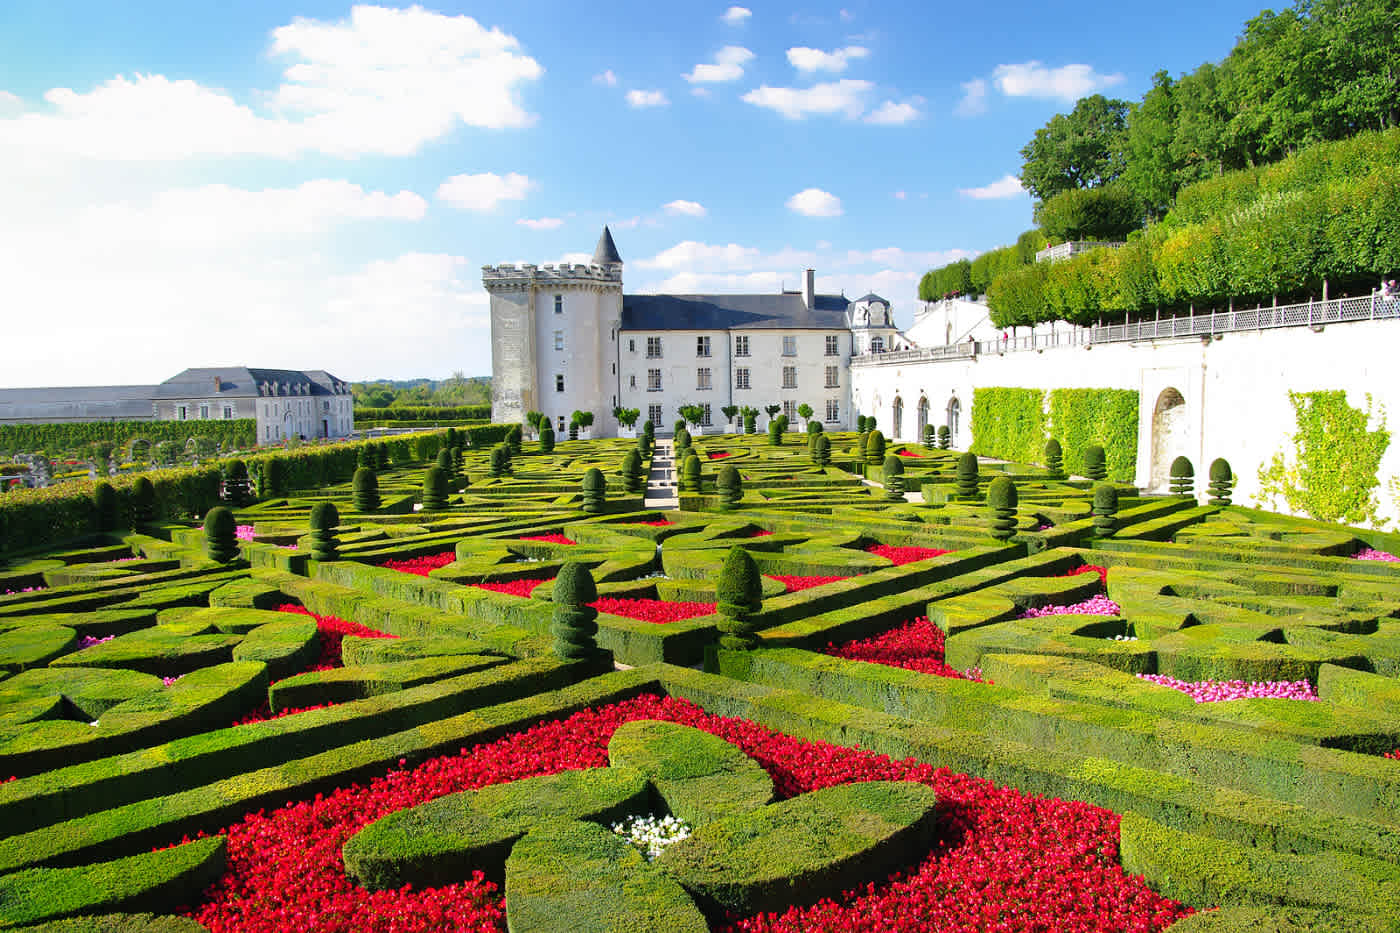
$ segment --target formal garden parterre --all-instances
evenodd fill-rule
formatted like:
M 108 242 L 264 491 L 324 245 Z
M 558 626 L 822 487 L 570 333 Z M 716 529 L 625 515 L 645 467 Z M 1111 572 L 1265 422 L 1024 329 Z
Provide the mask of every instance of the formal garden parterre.
M 1237 930 L 1390 930 L 1400 909 L 1400 617 L 1399 538 L 1229 505 L 1229 484 L 1165 497 L 1035 464 L 984 460 L 944 448 L 885 443 L 877 432 L 682 436 L 700 464 L 673 511 L 646 510 L 642 490 L 654 440 L 541 441 L 501 426 L 270 454 L 98 487 L 81 483 L 0 500 L 0 928 L 133 930 Z M 1073 450 L 1066 461 L 1093 465 L 1094 452 Z

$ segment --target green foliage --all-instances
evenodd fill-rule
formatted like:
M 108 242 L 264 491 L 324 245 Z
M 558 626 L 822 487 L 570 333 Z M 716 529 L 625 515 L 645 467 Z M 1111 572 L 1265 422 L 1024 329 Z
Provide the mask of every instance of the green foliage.
M 798 405 L 795 412 L 807 422 L 812 417 L 814 410 L 811 405 L 804 402 Z
M 1124 184 L 1110 184 L 1099 187 L 1066 189 L 1039 203 L 1034 210 L 1035 219 L 1051 242 L 1094 240 L 1123 240 L 1129 232 L 1142 227 L 1144 211 L 1140 199 Z
M 723 511 L 730 511 L 739 507 L 743 494 L 741 477 L 737 469 L 732 465 L 725 465 L 719 471 L 716 482 L 719 499 L 719 508 Z
M 1024 160 L 1020 176 L 1023 186 L 1037 199 L 1045 201 L 1064 191 L 1098 187 L 1115 181 L 1125 169 L 1124 149 L 1128 104 L 1120 100 L 1111 100 L 1096 94 L 1079 99 L 1070 114 L 1057 114 L 1043 127 L 1035 132 L 1034 137 L 1020 152 Z
M 643 423 L 643 433 L 646 437 L 650 438 L 654 437 L 655 426 L 652 421 L 649 419 Z
M 145 476 L 139 476 L 134 481 L 132 487 L 132 509 L 133 521 L 136 527 L 153 522 L 157 516 L 156 492 L 151 480 Z
M 882 431 L 872 430 L 867 439 L 865 446 L 865 460 L 868 465 L 878 466 L 885 460 L 886 444 Z
M 814 420 L 809 420 L 806 426 L 806 430 L 809 435 L 819 434 L 824 432 L 824 428 L 820 421 Z
M 507 432 L 505 442 L 510 448 L 512 455 L 517 456 L 523 452 L 523 432 L 520 425 L 511 425 Z
M 311 557 L 318 561 L 333 561 L 339 558 L 338 550 L 339 542 L 334 533 L 340 522 L 339 512 L 333 502 L 323 501 L 313 506 L 309 516 Z
M 730 404 L 721 407 L 721 411 L 725 416 L 727 423 L 732 423 L 736 415 L 740 414 L 741 408 L 738 406 Z
M 511 471 L 511 458 L 510 449 L 507 444 L 501 443 L 491 449 L 489 475 L 496 478 L 508 475 Z
M 770 419 L 767 430 L 768 442 L 770 446 L 781 446 L 783 443 L 783 427 L 781 423 L 778 419 Z
M 824 434 L 814 436 L 812 451 L 814 452 L 812 458 L 815 465 L 823 468 L 829 465 L 831 460 L 831 439 Z
M 151 443 L 161 441 L 171 442 L 173 449 L 183 449 L 192 438 L 203 437 L 220 446 L 235 448 L 251 448 L 256 443 L 256 419 L 209 420 L 178 421 L 127 421 L 0 425 L 0 450 L 31 453 L 46 451 L 51 455 L 93 447 L 94 442 L 130 451 L 130 444 L 135 438 L 146 442 L 135 451 L 143 456 L 130 459 L 145 459 Z M 105 472 L 105 462 L 100 465 L 100 472 Z
M 971 418 L 973 440 L 969 450 L 980 455 L 1022 462 L 1035 462 L 1047 438 L 1044 411 L 1044 393 L 1038 389 L 981 387 L 974 390 Z
M 644 487 L 643 478 L 643 469 L 639 452 L 635 448 L 628 450 L 624 457 L 620 472 L 622 476 L 625 490 L 630 493 L 637 493 L 642 491 Z
M 1064 479 L 1062 447 L 1058 439 L 1052 437 L 1046 441 L 1044 452 L 1044 464 L 1051 479 Z
M 602 472 L 596 468 L 589 468 L 585 473 L 581 482 L 582 499 L 581 510 L 587 513 L 596 514 L 605 510 L 606 487 L 606 480 Z
M 948 450 L 951 446 L 951 431 L 947 424 L 938 426 L 937 432 L 938 442 L 938 448 L 942 450 Z
M 361 467 L 356 472 L 353 478 L 353 500 L 354 508 L 359 512 L 374 512 L 381 506 L 381 498 L 379 493 L 377 476 L 373 469 Z
M 721 647 L 736 650 L 751 650 L 759 646 L 760 640 L 753 617 L 761 610 L 762 594 L 762 581 L 757 565 L 745 549 L 737 545 L 731 547 L 722 566 L 716 588 L 720 621 L 718 625 Z
M 619 408 L 614 410 L 614 415 L 620 426 L 629 429 L 634 428 L 641 413 L 640 409 L 632 408 Z
M 1290 510 L 1307 514 L 1316 520 L 1375 525 L 1378 520 L 1378 503 L 1374 495 L 1379 485 L 1378 470 L 1390 440 L 1383 409 L 1373 413 L 1371 396 L 1367 394 L 1365 410 L 1351 407 L 1343 390 L 1288 393 L 1297 420 L 1291 456 L 1276 452 L 1270 464 L 1259 469 L 1260 501 L 1272 504 L 1280 496 Z
M 1170 475 L 1169 484 L 1170 492 L 1175 495 L 1194 496 L 1194 470 L 1189 458 L 1182 456 L 1177 456 L 1170 466 Z
M 206 541 L 206 548 L 209 559 L 217 562 L 224 563 L 234 560 L 240 555 L 236 537 L 236 524 L 232 511 L 225 507 L 219 506 L 209 510 L 204 521 L 204 529 Z
M 753 434 L 757 433 L 757 410 L 746 407 L 743 412 L 743 429 L 745 434 Z
M 233 459 L 225 464 L 223 475 L 224 497 L 236 507 L 243 507 L 249 505 L 253 498 L 253 490 L 249 475 L 249 470 L 246 462 L 241 459 Z
M 764 406 L 764 411 L 768 416 L 770 420 L 775 419 L 778 414 L 781 410 L 781 405 L 775 404 L 771 404 Z
M 869 433 L 862 430 L 857 439 L 857 454 L 858 458 L 862 463 L 866 462 L 869 443 Z M 864 416 L 860 416 L 863 423 Z
M 1049 392 L 1051 429 L 1064 445 L 1064 470 L 1071 474 L 1088 476 L 1082 458 L 1090 445 L 1101 445 L 1105 452 L 1107 477 L 1116 482 L 1132 482 L 1136 473 L 1139 395 L 1136 390 L 1105 389 L 1056 389 Z
M 1112 537 L 1118 526 L 1117 515 L 1119 498 L 1117 488 L 1107 483 L 1098 483 L 1093 487 L 1092 500 L 1092 510 L 1094 532 L 1097 537 Z
M 414 451 L 418 460 L 426 462 L 436 458 L 440 443 L 436 436 L 429 434 L 421 434 L 415 439 Z
M 992 537 L 1001 541 L 1008 541 L 1014 536 L 1017 524 L 1016 513 L 1018 502 L 1018 494 L 1014 482 L 1004 474 L 993 478 L 988 487 L 987 502 L 991 512 L 990 532 Z
M 701 466 L 699 458 L 692 448 L 685 459 L 682 465 L 680 481 L 680 487 L 682 491 L 697 493 L 701 492 Z
M 1209 488 L 1210 495 L 1209 504 L 1213 505 L 1224 506 L 1231 504 L 1231 496 L 1234 485 L 1234 474 L 1228 462 L 1223 458 L 1217 458 L 1211 462 L 1209 470 Z
M 702 405 L 694 404 L 686 404 L 678 407 L 678 412 L 686 423 L 694 427 L 700 427 L 704 418 L 704 409 Z
M 977 455 L 968 450 L 959 456 L 956 467 L 956 494 L 959 498 L 968 499 L 976 499 L 978 491 L 978 483 L 979 467 Z
M 457 472 L 456 459 L 452 448 L 446 447 L 439 451 L 436 460 L 436 466 L 443 471 L 445 475 L 449 478 L 455 477 Z
M 691 447 L 692 439 L 690 433 L 682 425 L 675 433 L 673 440 L 673 452 L 677 458 L 683 457 L 686 451 Z
M 927 302 L 964 295 L 975 294 L 971 274 L 972 264 L 970 260 L 963 259 L 927 272 L 921 279 L 919 287 L 919 300 Z
M 882 470 L 885 493 L 884 497 L 887 501 L 898 502 L 904 502 L 905 485 L 903 477 L 904 471 L 904 464 L 899 456 L 891 454 L 883 459 Z
M 528 425 L 533 429 L 538 432 L 542 423 L 545 419 L 544 415 L 541 411 L 531 410 L 526 413 L 525 419 Z M 615 414 L 621 409 L 615 409 Z
M 588 604 L 596 601 L 598 597 L 595 583 L 586 564 L 571 561 L 565 563 L 557 576 L 552 594 L 554 605 L 551 631 L 554 638 L 554 651 L 560 659 L 567 661 L 592 659 L 600 655 L 596 640 L 598 628 L 596 620 L 598 611 Z
M 1103 446 L 1093 443 L 1084 449 L 1083 462 L 1084 476 L 1093 481 L 1104 481 L 1107 477 L 1107 472 L 1105 452 Z
M 433 466 L 426 471 L 423 483 L 422 503 L 423 511 L 430 512 L 442 511 L 448 507 L 449 483 L 448 473 L 440 466 Z
M 430 424 L 455 421 L 485 421 L 491 418 L 491 405 L 487 404 L 448 406 L 421 406 L 393 405 L 382 407 L 361 407 L 358 403 L 354 409 L 354 418 L 357 423 L 364 422 L 392 421 L 415 422 Z
M 106 482 L 98 482 L 93 489 L 93 500 L 94 530 L 100 532 L 107 532 L 116 530 L 119 526 L 120 520 L 118 499 L 115 491 L 111 484 Z
M 539 433 L 539 448 L 541 453 L 551 453 L 555 447 L 555 433 L 553 428 L 547 419 L 541 422 Z

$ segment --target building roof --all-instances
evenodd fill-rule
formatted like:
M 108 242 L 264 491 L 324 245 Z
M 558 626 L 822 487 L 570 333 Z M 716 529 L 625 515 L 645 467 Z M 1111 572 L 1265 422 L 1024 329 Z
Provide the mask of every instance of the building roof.
M 620 329 L 626 331 L 764 329 L 791 329 L 843 330 L 847 328 L 846 315 L 849 303 L 845 297 L 834 295 L 815 295 L 815 309 L 809 310 L 799 293 L 745 295 L 727 294 L 703 295 L 624 295 Z
M 222 397 L 257 397 L 263 395 L 265 385 L 273 387 L 267 394 L 278 395 L 326 395 L 345 394 L 336 390 L 337 385 L 346 385 L 323 371 L 300 371 L 238 367 L 206 367 L 187 369 L 157 386 L 152 397 L 170 399 Z
M 15 420 L 61 422 L 71 421 L 150 420 L 153 416 L 151 401 L 155 387 L 150 385 L 34 388 L 0 389 L 0 422 Z
M 605 225 L 594 252 L 591 262 L 598 265 L 615 264 L 622 264 L 622 260 L 611 235 L 609 228 Z
M 868 294 L 854 301 L 853 303 L 860 303 L 879 302 L 888 306 L 889 302 L 884 298 L 873 293 L 868 293 Z

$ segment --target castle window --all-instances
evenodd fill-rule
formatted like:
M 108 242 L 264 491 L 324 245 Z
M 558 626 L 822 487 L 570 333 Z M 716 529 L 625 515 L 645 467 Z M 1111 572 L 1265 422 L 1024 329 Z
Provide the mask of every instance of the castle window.
M 797 403 L 791 400 L 785 400 L 783 403 L 783 410 L 782 414 L 791 421 L 797 417 L 796 409 Z
M 228 406 L 224 406 L 223 411 L 223 418 L 226 420 L 232 420 L 233 416 L 233 412 L 232 407 Z
M 637 383 L 635 374 L 629 375 L 629 388 L 633 390 L 637 389 Z
M 871 338 L 870 345 L 870 349 L 872 353 L 880 353 L 884 351 L 884 346 L 883 339 L 877 336 Z
M 839 356 L 838 337 L 835 335 L 828 335 L 825 339 L 825 356 Z
M 653 427 L 660 424 L 662 420 L 662 406 L 658 404 L 648 405 L 648 420 L 652 422 Z
M 746 357 L 750 356 L 749 343 L 749 336 L 735 336 L 735 356 Z
M 564 375 L 560 374 L 556 374 L 555 381 L 556 392 L 565 392 L 565 386 Z
M 647 343 L 646 357 L 649 359 L 658 359 L 662 358 L 662 346 L 661 337 L 646 337 Z
M 712 387 L 712 370 L 707 367 L 697 369 L 697 390 L 710 390 Z
M 826 404 L 825 421 L 830 423 L 839 421 L 839 400 L 835 399 L 827 399 Z
M 554 297 L 554 313 L 558 315 L 562 315 L 564 308 L 564 303 L 563 296 L 557 293 Z
M 797 338 L 794 336 L 783 336 L 782 341 L 782 356 L 797 356 Z
M 708 336 L 697 336 L 697 357 L 707 358 L 711 356 L 711 338 Z
M 706 403 L 702 406 L 703 412 L 701 423 L 703 427 L 712 427 L 712 420 L 711 403 Z
M 554 347 L 555 351 L 562 351 L 564 348 L 564 330 L 557 330 L 553 331 Z
M 178 420 L 182 421 L 187 420 L 188 414 L 187 406 L 178 406 L 177 413 Z
M 825 388 L 834 388 L 839 387 L 839 368 L 835 366 L 827 366 L 825 369 Z
M 750 389 L 750 369 L 746 368 L 737 368 L 735 371 L 736 389 Z
M 796 366 L 784 366 L 782 369 L 782 388 L 787 389 L 795 389 L 797 386 Z
M 635 339 L 629 339 L 628 344 L 628 348 L 629 352 L 634 353 L 636 352 L 636 344 Z
M 652 392 L 658 392 L 662 390 L 661 379 L 661 371 L 658 367 L 654 369 L 648 369 L 647 374 L 647 391 Z
M 206 404 L 202 404 L 200 407 L 200 420 L 207 420 L 209 417 L 209 406 Z

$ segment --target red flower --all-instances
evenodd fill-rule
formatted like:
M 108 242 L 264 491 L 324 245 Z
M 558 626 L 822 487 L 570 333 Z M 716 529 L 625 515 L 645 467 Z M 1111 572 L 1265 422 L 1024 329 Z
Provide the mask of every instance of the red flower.
M 652 527 L 668 527 L 676 524 L 668 520 L 662 519 L 660 520 L 637 520 L 626 524 Z
M 577 545 L 576 541 L 572 540 L 561 534 L 548 534 L 544 535 L 522 536 L 516 539 L 522 541 L 534 541 L 566 545 Z
M 838 645 L 829 644 L 825 653 L 836 657 L 884 664 L 934 675 L 962 679 L 980 680 L 976 673 L 966 674 L 949 667 L 944 663 L 945 651 L 945 634 L 926 617 L 919 617 L 911 622 L 869 639 L 855 640 Z
M 745 538 L 757 538 L 771 536 L 775 533 L 771 531 L 763 529 L 755 529 L 741 536 Z
M 589 604 L 601 612 L 659 624 L 663 624 L 713 614 L 716 609 L 715 603 L 691 602 L 671 602 L 653 599 L 639 599 L 604 597 Z
M 718 460 L 727 458 L 732 455 L 728 452 L 710 452 L 706 454 L 709 460 Z
M 1067 577 L 1090 573 L 1097 573 L 1100 577 L 1101 585 L 1106 586 L 1108 570 L 1103 566 L 1085 564 L 1058 576 L 1063 577 Z
M 361 624 L 340 619 L 336 617 L 316 615 L 298 604 L 284 604 L 277 607 L 277 611 L 312 616 L 316 621 L 321 647 L 321 654 L 318 660 L 309 670 L 313 671 L 334 669 L 342 667 L 341 646 L 343 638 L 347 635 L 353 635 L 370 638 L 395 638 L 399 636 L 368 628 Z
M 534 579 L 520 579 L 503 582 L 491 582 L 471 584 L 479 588 L 509 595 L 524 597 L 529 597 L 535 588 L 553 578 L 536 578 Z
M 896 566 L 923 560 L 943 555 L 952 552 L 948 550 L 908 546 L 872 545 L 865 548 L 866 552 L 889 559 Z
M 764 575 L 785 585 L 787 593 L 796 592 L 849 578 L 842 576 L 800 576 L 767 574 Z
M 905 449 L 897 452 L 897 456 L 908 458 L 915 458 L 922 459 L 926 457 L 926 455 Z
M 402 572 L 423 576 L 428 576 L 432 570 L 440 568 L 454 562 L 456 558 L 455 551 L 447 551 L 435 554 L 400 560 L 391 559 L 380 562 L 377 566 Z

